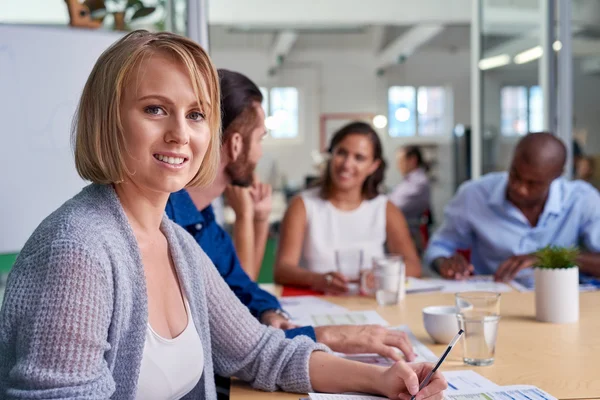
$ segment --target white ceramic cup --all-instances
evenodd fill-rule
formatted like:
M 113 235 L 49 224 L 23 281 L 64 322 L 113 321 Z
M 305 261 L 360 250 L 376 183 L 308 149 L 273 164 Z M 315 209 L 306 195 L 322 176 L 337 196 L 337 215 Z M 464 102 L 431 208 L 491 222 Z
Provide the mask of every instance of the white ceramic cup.
M 427 332 L 436 343 L 447 344 L 452 340 L 459 330 L 459 326 L 457 318 L 457 308 L 454 306 L 430 306 L 424 308 L 422 311 L 424 327 Z

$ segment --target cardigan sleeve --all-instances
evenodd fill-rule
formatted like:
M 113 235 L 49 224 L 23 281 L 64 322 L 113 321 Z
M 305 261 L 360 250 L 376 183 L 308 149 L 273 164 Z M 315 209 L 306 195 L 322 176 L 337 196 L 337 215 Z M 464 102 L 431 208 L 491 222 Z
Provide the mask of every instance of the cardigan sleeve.
M 309 357 L 314 350 L 330 351 L 326 346 L 313 342 L 308 336 L 298 336 L 292 339 L 286 339 L 282 330 L 264 326 L 255 319 L 233 293 L 218 273 L 206 255 L 198 248 L 198 259 L 202 264 L 207 297 L 211 339 L 215 372 L 225 376 L 235 376 L 250 383 L 255 388 L 272 391 L 280 389 L 285 391 L 304 393 L 312 391 L 309 376 Z
M 110 347 L 107 341 L 109 327 L 111 322 L 113 289 L 109 275 L 82 244 L 66 239 L 60 239 L 39 246 L 36 252 L 18 258 L 8 279 L 4 302 L 0 316 L 0 377 L 4 377 L 0 384 L 0 398 L 13 399 L 108 399 L 115 390 L 115 383 L 103 355 Z

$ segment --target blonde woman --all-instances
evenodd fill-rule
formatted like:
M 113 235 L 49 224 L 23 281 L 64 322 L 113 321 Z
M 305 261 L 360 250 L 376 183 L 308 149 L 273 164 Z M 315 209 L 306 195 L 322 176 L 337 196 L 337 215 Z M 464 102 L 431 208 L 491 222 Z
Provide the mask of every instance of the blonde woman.
M 192 237 L 165 217 L 164 210 L 169 194 L 187 186 L 205 185 L 213 179 L 218 163 L 220 122 L 218 76 L 206 53 L 192 41 L 172 34 L 135 31 L 117 42 L 99 58 L 82 93 L 74 135 L 76 168 L 82 177 L 93 182 L 43 221 L 25 245 L 9 277 L 0 318 L 0 398 L 19 399 L 179 399 L 216 399 L 213 373 L 235 375 L 260 389 L 305 392 L 309 390 L 374 392 L 395 397 L 416 392 L 415 386 L 432 367 L 399 363 L 388 370 L 341 360 L 307 338 L 285 339 L 282 331 L 261 325 L 235 297 Z M 421 393 L 439 399 L 446 382 L 438 375 Z

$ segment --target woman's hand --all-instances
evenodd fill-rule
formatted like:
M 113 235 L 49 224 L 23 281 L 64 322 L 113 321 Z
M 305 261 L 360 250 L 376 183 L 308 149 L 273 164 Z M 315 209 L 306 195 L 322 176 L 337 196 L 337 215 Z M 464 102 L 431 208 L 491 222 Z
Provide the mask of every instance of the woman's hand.
M 341 273 L 337 272 L 327 272 L 329 273 L 320 274 L 316 275 L 312 285 L 312 288 L 317 291 L 323 292 L 329 294 L 337 295 L 344 294 L 348 291 L 348 285 L 349 279 Z
M 419 384 L 424 381 L 426 377 L 433 368 L 433 365 L 428 363 L 420 363 L 408 364 L 401 360 L 383 372 L 381 392 L 390 399 L 397 399 L 410 400 L 413 395 L 416 395 L 416 400 L 428 399 L 433 400 L 443 400 L 443 392 L 447 387 L 447 383 L 441 372 L 436 372 L 431 378 L 426 387 L 419 391 Z

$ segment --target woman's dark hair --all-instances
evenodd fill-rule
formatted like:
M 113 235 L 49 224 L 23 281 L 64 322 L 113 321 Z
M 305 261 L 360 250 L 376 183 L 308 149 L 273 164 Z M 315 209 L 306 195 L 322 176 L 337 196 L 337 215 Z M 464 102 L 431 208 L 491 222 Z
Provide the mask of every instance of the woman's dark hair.
M 422 168 L 426 171 L 429 171 L 429 166 L 427 162 L 423 159 L 422 153 L 419 147 L 414 145 L 407 145 L 402 147 L 406 158 L 415 158 L 417 162 L 417 167 Z
M 386 163 L 383 157 L 383 151 L 381 142 L 377 133 L 368 123 L 362 122 L 353 122 L 346 125 L 337 131 L 331 140 L 328 151 L 331 155 L 335 147 L 349 135 L 357 134 L 367 137 L 371 142 L 373 149 L 373 158 L 376 162 L 379 159 L 380 163 L 376 171 L 369 175 L 363 184 L 362 191 L 363 196 L 367 199 L 374 199 L 379 193 L 379 188 L 384 179 L 384 172 L 386 167 Z M 325 199 L 329 198 L 333 189 L 333 184 L 331 176 L 331 158 L 327 163 L 323 179 L 321 181 L 321 197 Z
M 262 103 L 263 97 L 259 87 L 246 76 L 236 72 L 224 69 L 218 69 L 219 82 L 221 90 L 222 128 L 222 142 L 225 142 L 233 132 L 239 132 L 246 140 L 247 133 L 249 133 L 256 124 L 258 117 L 253 106 L 254 102 Z

